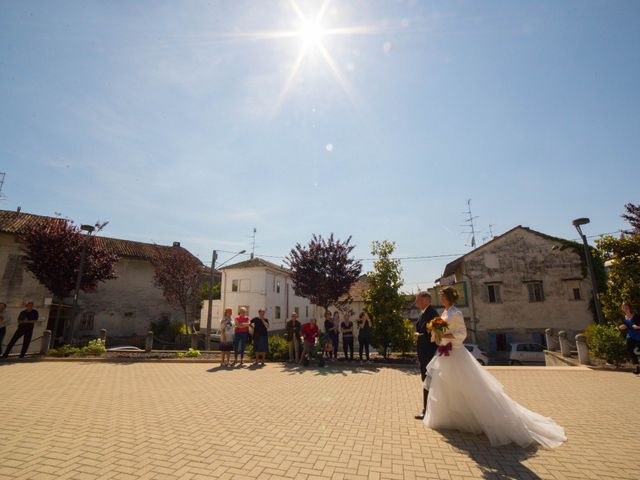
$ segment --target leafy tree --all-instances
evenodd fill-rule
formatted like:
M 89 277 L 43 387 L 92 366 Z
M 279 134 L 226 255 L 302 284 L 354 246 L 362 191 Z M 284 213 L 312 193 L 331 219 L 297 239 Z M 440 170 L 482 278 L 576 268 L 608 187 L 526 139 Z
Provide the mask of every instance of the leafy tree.
M 24 232 L 19 236 L 25 254 L 23 262 L 26 269 L 60 300 L 70 295 L 74 290 L 77 278 L 83 244 L 88 240 L 83 274 L 80 285 L 80 289 L 85 292 L 92 292 L 96 290 L 99 283 L 116 277 L 115 265 L 118 259 L 117 255 L 102 248 L 99 243 L 97 238 L 92 236 L 87 238 L 72 221 L 43 221 Z
M 400 262 L 390 257 L 395 249 L 395 242 L 384 241 L 380 242 L 376 241 L 372 242 L 372 254 L 379 258 L 373 263 L 374 271 L 366 274 L 370 281 L 368 289 L 363 292 L 365 303 L 365 309 L 372 320 L 373 341 L 376 346 L 383 349 L 385 357 L 387 354 L 387 346 L 406 352 L 406 328 L 404 324 L 402 311 L 403 303 L 403 297 L 399 290 L 403 284 Z
M 200 300 L 200 293 L 203 282 L 204 269 L 200 261 L 183 248 L 179 246 L 165 247 L 155 245 L 152 261 L 155 269 L 154 277 L 155 284 L 162 289 L 164 297 L 170 305 L 180 309 L 183 313 L 186 331 L 190 330 L 189 320 Z
M 604 317 L 608 320 L 615 322 L 619 321 L 622 314 L 620 307 L 623 302 L 628 302 L 637 310 L 640 306 L 640 234 L 623 234 L 618 238 L 611 236 L 606 236 L 596 242 L 605 259 L 611 261 L 608 274 L 609 280 L 608 290 L 601 297 Z
M 311 303 L 321 306 L 326 310 L 332 305 L 337 305 L 341 297 L 348 294 L 351 287 L 359 277 L 362 269 L 361 263 L 350 256 L 356 245 L 350 245 L 351 237 L 344 241 L 336 240 L 332 233 L 327 240 L 319 235 L 314 235 L 308 245 L 302 246 L 299 242 L 291 251 L 284 261 L 291 269 L 291 276 L 295 293 L 300 296 L 309 299 Z
M 25 255 L 23 261 L 25 268 L 60 301 L 69 296 L 75 289 L 83 246 L 86 242 L 86 252 L 83 273 L 80 284 L 80 289 L 84 292 L 92 292 L 96 290 L 99 283 L 108 280 L 117 278 L 115 268 L 118 259 L 117 255 L 102 248 L 96 237 L 84 235 L 79 228 L 70 221 L 60 220 L 42 220 L 22 233 L 19 237 Z M 54 325 L 54 336 L 57 335 L 60 311 L 57 307 Z

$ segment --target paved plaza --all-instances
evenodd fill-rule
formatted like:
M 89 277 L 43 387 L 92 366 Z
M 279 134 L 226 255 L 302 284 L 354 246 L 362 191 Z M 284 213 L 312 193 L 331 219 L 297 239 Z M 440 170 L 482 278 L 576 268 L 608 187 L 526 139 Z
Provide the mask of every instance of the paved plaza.
M 223 370 L 207 363 L 162 363 L 17 362 L 0 364 L 0 479 L 179 479 L 183 480 L 241 478 L 343 479 L 469 479 L 473 478 L 560 479 L 639 479 L 640 471 L 638 452 L 640 379 L 628 373 L 591 371 L 579 368 L 491 368 L 491 372 L 503 382 L 510 396 L 533 410 L 552 417 L 566 428 L 569 442 L 554 451 L 513 447 L 491 448 L 484 436 L 429 430 L 412 418 L 421 405 L 420 383 L 416 370 L 393 368 L 355 368 L 298 369 L 272 363 L 261 369 Z

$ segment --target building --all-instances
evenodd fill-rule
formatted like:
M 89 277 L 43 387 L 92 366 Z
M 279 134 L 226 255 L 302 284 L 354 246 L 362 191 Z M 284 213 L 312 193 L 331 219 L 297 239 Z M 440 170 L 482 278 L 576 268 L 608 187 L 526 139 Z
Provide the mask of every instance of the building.
M 161 291 L 154 283 L 154 269 L 151 260 L 156 245 L 152 244 L 97 236 L 97 240 L 102 247 L 118 255 L 119 259 L 116 265 L 117 278 L 99 284 L 95 293 L 80 293 L 78 302 L 79 314 L 75 322 L 76 336 L 81 337 L 98 337 L 100 329 L 106 329 L 110 337 L 144 336 L 152 323 L 166 318 L 173 322 L 184 322 L 183 313 L 168 304 Z M 26 301 L 31 300 L 40 315 L 34 331 L 34 339 L 40 337 L 45 329 L 54 330 L 56 310 L 60 309 L 57 337 L 61 336 L 64 324 L 70 313 L 71 299 L 54 299 L 51 293 L 30 273 L 22 265 L 23 250 L 18 238 L 21 232 L 40 222 L 65 222 L 65 219 L 35 215 L 21 212 L 0 210 L 0 300 L 8 304 L 8 338 L 17 325 L 17 316 Z M 172 246 L 162 246 L 159 248 L 183 248 L 177 242 Z M 38 351 L 39 345 L 34 341 L 30 351 Z
M 522 226 L 518 226 L 449 263 L 432 291 L 433 303 L 438 306 L 438 291 L 446 285 L 453 285 L 460 294 L 459 307 L 464 314 L 470 334 L 469 339 L 494 354 L 507 351 L 509 342 L 531 342 L 545 344 L 545 328 L 568 331 L 570 337 L 583 330 L 592 322 L 593 316 L 589 308 L 591 293 L 590 283 L 580 253 L 582 246 L 576 243 L 547 235 Z
M 297 311 L 300 323 L 305 323 L 316 314 L 316 308 L 307 299 L 297 296 L 293 290 L 292 280 L 288 269 L 257 257 L 221 268 L 221 299 L 213 301 L 212 310 L 212 327 L 218 328 L 225 308 L 232 308 L 234 316 L 238 314 L 239 309 L 245 307 L 250 317 L 257 316 L 259 308 L 265 308 L 265 317 L 270 320 L 270 331 L 283 331 L 292 311 Z M 206 301 L 201 311 L 200 328 L 202 332 L 206 327 L 208 306 Z

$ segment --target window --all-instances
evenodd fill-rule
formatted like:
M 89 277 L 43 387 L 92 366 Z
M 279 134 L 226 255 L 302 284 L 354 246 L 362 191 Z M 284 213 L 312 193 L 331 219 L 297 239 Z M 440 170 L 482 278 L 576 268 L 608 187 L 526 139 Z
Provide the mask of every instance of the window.
M 502 303 L 501 298 L 500 285 L 498 284 L 488 284 L 487 287 L 488 299 L 489 303 Z
M 294 307 L 294 310 L 297 316 L 298 315 L 299 317 L 299 307 Z
M 232 292 L 246 292 L 250 291 L 250 280 L 248 279 L 237 279 L 232 281 Z
M 83 312 L 80 321 L 78 328 L 80 330 L 93 330 L 94 328 L 94 321 L 95 313 L 93 312 Z
M 579 287 L 575 287 L 572 289 L 573 299 L 574 300 L 581 300 L 581 292 Z
M 565 279 L 564 282 L 566 286 L 567 290 L 567 296 L 568 300 L 573 301 L 578 301 L 582 299 L 580 284 L 581 284 L 581 281 L 577 279 Z
M 281 289 L 281 286 L 280 281 L 277 281 L 276 284 L 276 293 L 280 293 Z
M 279 306 L 275 306 L 275 319 L 280 319 L 281 317 L 281 307 Z
M 239 310 L 243 308 L 246 310 L 246 314 L 248 317 L 250 310 L 248 305 L 239 305 L 238 308 L 238 313 L 241 311 Z
M 305 308 L 305 315 L 307 319 L 309 316 L 309 307 L 308 304 Z
M 541 302 L 545 301 L 544 300 L 544 295 L 542 282 L 528 282 L 527 285 L 529 297 L 529 303 Z

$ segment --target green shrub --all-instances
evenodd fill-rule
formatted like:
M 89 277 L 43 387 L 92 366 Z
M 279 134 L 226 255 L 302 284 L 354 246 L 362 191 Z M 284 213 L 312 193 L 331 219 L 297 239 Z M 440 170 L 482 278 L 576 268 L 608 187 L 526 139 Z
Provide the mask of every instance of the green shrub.
M 415 348 L 415 328 L 413 323 L 408 319 L 403 319 L 401 328 L 398 331 L 395 337 L 393 342 L 392 347 L 394 351 L 400 351 L 404 355 Z
M 83 356 L 100 356 L 106 352 L 105 344 L 102 339 L 95 339 L 90 341 L 89 341 L 88 345 L 84 347 L 80 348 L 77 354 Z
M 288 356 L 288 344 L 287 340 L 280 336 L 276 335 L 270 335 L 268 338 L 268 346 L 269 350 L 268 359 L 275 361 L 283 361 L 287 360 Z M 247 346 L 245 350 L 245 355 L 250 358 L 255 358 L 254 349 L 253 343 Z
M 171 322 L 166 316 L 157 322 L 151 322 L 151 329 L 156 337 L 167 341 L 174 342 L 179 335 L 184 335 L 189 333 L 185 325 L 179 322 Z
M 66 344 L 56 349 L 51 349 L 48 351 L 48 355 L 54 357 L 66 357 L 73 356 L 77 355 L 80 351 L 80 349 L 67 344 Z
M 189 348 L 188 351 L 184 352 L 177 352 L 176 355 L 179 358 L 183 358 L 187 357 L 188 358 L 192 358 L 199 357 L 201 354 L 200 350 Z
M 592 355 L 618 367 L 620 364 L 624 363 L 627 357 L 626 347 L 624 338 L 615 325 L 610 323 L 604 324 L 593 324 L 589 326 L 585 332 L 589 349 Z

